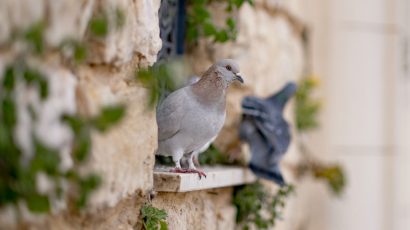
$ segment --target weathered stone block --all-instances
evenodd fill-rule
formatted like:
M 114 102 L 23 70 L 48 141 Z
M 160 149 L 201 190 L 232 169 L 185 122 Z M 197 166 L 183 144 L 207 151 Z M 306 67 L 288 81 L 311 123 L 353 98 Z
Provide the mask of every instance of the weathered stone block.
M 118 103 L 126 105 L 127 111 L 126 115 L 120 123 L 106 133 L 93 135 L 93 148 L 88 169 L 94 170 L 100 173 L 103 179 L 103 186 L 92 197 L 91 203 L 98 206 L 103 205 L 113 206 L 120 200 L 134 193 L 139 190 L 146 191 L 152 189 L 153 180 L 154 153 L 157 143 L 157 128 L 155 118 L 155 111 L 147 108 L 147 91 L 139 85 L 125 80 L 128 75 L 127 71 L 118 72 L 115 70 L 110 70 L 105 67 L 98 68 L 83 68 L 79 73 L 79 84 L 77 92 L 78 98 L 79 111 L 88 114 L 95 114 L 104 105 L 108 105 L 114 103 Z
M 137 0 L 139 1 L 125 0 L 118 1 L 112 0 L 98 1 L 96 5 L 97 13 L 101 11 L 108 15 L 109 23 L 109 34 L 103 38 L 92 38 L 90 43 L 93 47 L 89 61 L 93 63 L 110 63 L 119 66 L 132 60 L 134 56 L 138 56 L 140 60 L 140 65 L 152 65 L 156 60 L 158 52 L 162 46 L 162 42 L 159 36 L 158 10 L 160 5 L 160 0 Z M 124 25 L 120 27 L 113 21 L 117 10 L 121 11 L 125 17 Z
M 223 189 L 218 189 L 184 193 L 159 193 L 157 197 L 153 201 L 153 206 L 167 210 L 168 215 L 167 220 L 169 229 L 187 230 L 194 229 L 200 230 L 215 229 L 234 229 L 236 210 L 231 203 L 232 188 L 227 188 Z

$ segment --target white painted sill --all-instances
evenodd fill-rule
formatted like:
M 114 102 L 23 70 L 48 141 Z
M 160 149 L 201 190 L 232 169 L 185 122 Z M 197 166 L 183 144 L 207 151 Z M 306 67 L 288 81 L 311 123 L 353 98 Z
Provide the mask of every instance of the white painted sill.
M 246 168 L 230 166 L 216 166 L 212 167 L 200 167 L 207 175 L 206 179 L 205 177 L 199 178 L 198 174 L 172 173 L 168 172 L 171 168 L 168 167 L 154 168 L 154 190 L 160 192 L 185 192 L 209 189 L 227 187 L 228 187 L 255 182 L 256 178 L 253 173 Z

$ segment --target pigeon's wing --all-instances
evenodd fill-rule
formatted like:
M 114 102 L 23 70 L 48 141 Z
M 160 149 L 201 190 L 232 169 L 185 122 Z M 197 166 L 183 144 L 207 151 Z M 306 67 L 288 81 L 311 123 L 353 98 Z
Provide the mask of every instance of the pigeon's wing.
M 282 121 L 275 125 L 272 120 L 266 119 L 256 119 L 255 122 L 256 125 L 261 134 L 270 142 L 272 150 L 271 163 L 277 163 L 286 151 L 289 145 L 290 141 L 290 137 L 289 128 L 286 122 Z
M 168 139 L 172 137 L 179 132 L 181 127 L 181 123 L 186 112 L 186 110 L 184 107 L 187 97 L 186 93 L 184 88 L 176 91 L 172 93 L 158 106 L 156 115 L 158 127 L 158 140 L 161 141 Z

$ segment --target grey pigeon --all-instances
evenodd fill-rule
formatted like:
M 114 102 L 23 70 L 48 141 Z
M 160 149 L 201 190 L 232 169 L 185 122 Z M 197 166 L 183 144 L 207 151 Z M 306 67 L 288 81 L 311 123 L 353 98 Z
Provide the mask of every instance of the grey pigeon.
M 158 148 L 155 155 L 171 156 L 176 167 L 171 172 L 186 173 L 198 173 L 199 176 L 207 176 L 201 171 L 197 170 L 193 162 L 193 157 L 203 151 L 214 140 L 224 124 L 226 113 L 225 105 L 226 103 L 226 91 L 229 85 L 236 80 L 243 82 L 238 65 L 232 59 L 225 59 L 217 62 L 208 69 L 203 75 L 199 81 L 175 91 L 165 98 L 157 108 L 158 140 Z M 182 169 L 180 162 L 184 155 L 188 160 L 188 169 Z
M 242 104 L 243 115 L 240 127 L 240 138 L 248 143 L 252 154 L 249 166 L 252 171 L 259 177 L 271 180 L 275 182 L 281 186 L 285 185 L 285 181 L 280 170 L 279 165 L 280 161 L 286 152 L 291 140 L 290 128 L 283 116 L 283 109 L 289 98 L 293 96 L 297 88 L 296 83 L 288 82 L 285 87 L 275 94 L 265 99 L 254 97 L 247 97 L 243 99 Z

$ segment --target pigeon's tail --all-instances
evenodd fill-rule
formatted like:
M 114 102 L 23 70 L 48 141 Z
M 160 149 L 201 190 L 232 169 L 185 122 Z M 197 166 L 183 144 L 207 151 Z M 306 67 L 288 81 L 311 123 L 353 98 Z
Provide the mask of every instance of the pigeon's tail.
M 283 108 L 288 100 L 295 94 L 297 90 L 297 86 L 296 83 L 292 82 L 288 82 L 280 91 L 268 98 L 266 99 L 269 101 L 275 104 L 279 105 L 279 107 L 283 109 Z
M 282 186 L 286 185 L 286 183 L 281 173 L 278 165 L 276 165 L 270 169 L 269 170 L 259 167 L 258 166 L 251 163 L 250 162 L 249 167 L 253 172 L 258 177 L 270 180 L 282 187 Z

